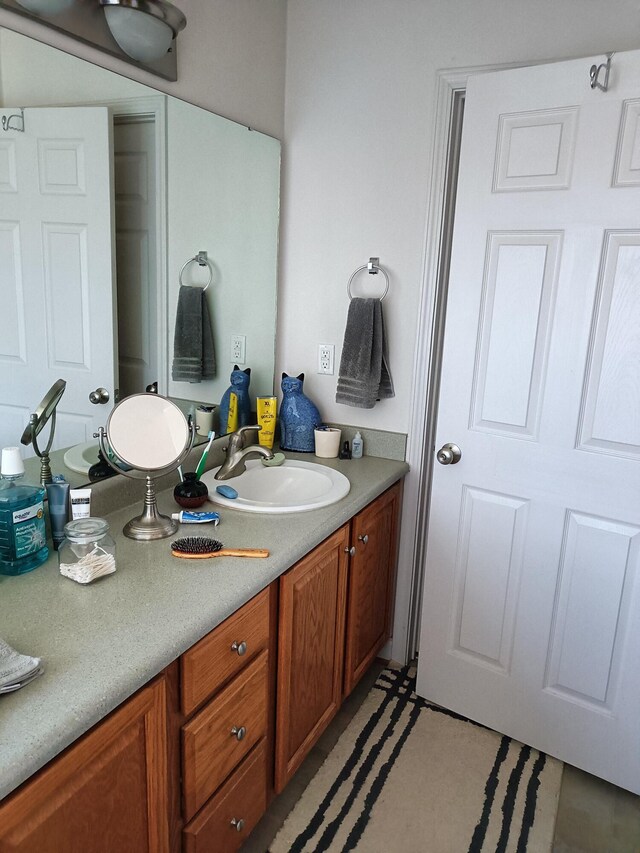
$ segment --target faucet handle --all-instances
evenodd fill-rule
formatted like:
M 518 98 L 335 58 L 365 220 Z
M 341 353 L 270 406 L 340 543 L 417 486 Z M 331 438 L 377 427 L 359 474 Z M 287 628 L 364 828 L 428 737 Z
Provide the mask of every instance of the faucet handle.
M 246 425 L 239 428 L 236 432 L 240 434 L 244 433 L 245 431 L 252 430 L 256 430 L 260 431 L 262 428 L 262 426 L 257 424 L 255 425 Z
M 239 428 L 233 435 L 239 437 L 241 446 L 244 447 L 244 434 L 249 431 L 260 431 L 262 428 L 262 426 L 257 424 L 255 425 L 246 425 Z

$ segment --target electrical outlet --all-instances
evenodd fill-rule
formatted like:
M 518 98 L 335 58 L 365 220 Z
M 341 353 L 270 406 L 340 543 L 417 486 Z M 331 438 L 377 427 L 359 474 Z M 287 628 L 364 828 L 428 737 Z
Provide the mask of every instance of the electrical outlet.
M 334 374 L 334 362 L 335 346 L 332 344 L 318 344 L 318 366 L 317 373 L 332 375 Z
M 246 335 L 231 335 L 231 362 L 238 365 L 245 364 L 246 356 Z

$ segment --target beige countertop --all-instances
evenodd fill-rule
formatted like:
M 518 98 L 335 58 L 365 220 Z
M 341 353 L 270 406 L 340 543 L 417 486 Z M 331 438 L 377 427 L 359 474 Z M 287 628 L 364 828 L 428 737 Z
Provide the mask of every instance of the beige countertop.
M 19 577 L 0 576 L 0 637 L 22 653 L 42 657 L 46 673 L 15 693 L 0 695 L 0 798 L 4 797 L 323 540 L 408 471 L 407 463 L 367 456 L 357 461 L 323 460 L 349 477 L 352 489 L 344 499 L 328 507 L 298 514 L 262 515 L 220 508 L 221 521 L 219 527 L 182 526 L 178 536 L 206 532 L 231 547 L 265 547 L 271 551 L 269 559 L 218 558 L 200 561 L 179 560 L 170 555 L 170 539 L 147 543 L 128 540 L 120 532 L 127 521 L 141 511 L 145 484 L 129 482 L 139 491 L 139 500 L 107 516 L 117 545 L 117 572 L 85 587 L 59 575 L 56 553 L 40 568 Z M 169 489 L 159 495 L 159 509 L 166 513 L 178 510 Z M 310 458 L 306 455 L 286 454 L 295 458 Z

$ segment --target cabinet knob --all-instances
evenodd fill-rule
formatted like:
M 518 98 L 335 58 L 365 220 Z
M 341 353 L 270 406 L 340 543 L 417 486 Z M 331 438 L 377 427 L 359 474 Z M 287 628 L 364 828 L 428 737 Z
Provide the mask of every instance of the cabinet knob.
M 239 643 L 235 641 L 231 646 L 231 650 L 237 652 L 238 656 L 243 656 L 247 650 L 247 643 L 243 641 Z
M 239 741 L 243 740 L 246 734 L 246 729 L 244 726 L 238 727 L 234 726 L 231 730 L 231 735 L 235 737 Z
M 244 828 L 245 823 L 244 819 L 239 819 L 233 818 L 230 822 L 231 826 L 234 826 L 237 832 L 241 832 Z
M 350 546 L 352 547 L 347 547 L 343 550 L 351 556 L 355 556 L 356 552 L 356 550 L 355 546 Z
M 358 540 L 363 542 L 364 546 L 365 545 L 367 544 L 369 539 L 368 534 L 363 534 L 365 535 L 360 535 L 358 536 Z

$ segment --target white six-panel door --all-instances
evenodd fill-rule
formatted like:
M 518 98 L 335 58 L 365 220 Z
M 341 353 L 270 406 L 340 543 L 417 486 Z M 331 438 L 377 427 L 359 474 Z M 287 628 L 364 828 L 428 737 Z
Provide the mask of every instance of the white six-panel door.
M 113 305 L 115 288 L 112 200 L 112 147 L 109 111 L 104 107 L 25 109 L 25 131 L 0 131 L 0 296 L 2 316 L 0 343 L 0 446 L 18 443 L 29 416 L 53 382 L 63 377 L 68 383 L 58 411 L 55 446 L 63 447 L 90 439 L 96 427 L 105 422 L 109 409 L 89 403 L 88 394 L 98 387 L 106 387 L 113 399 L 115 375 Z M 20 112 L 4 108 L 3 115 Z
M 591 90 L 588 69 L 602 57 L 472 77 L 467 90 L 449 290 L 436 448 L 453 441 L 463 452 L 459 464 L 434 466 L 418 675 L 419 694 L 640 794 L 640 225 L 640 54 L 615 54 L 608 93 Z

